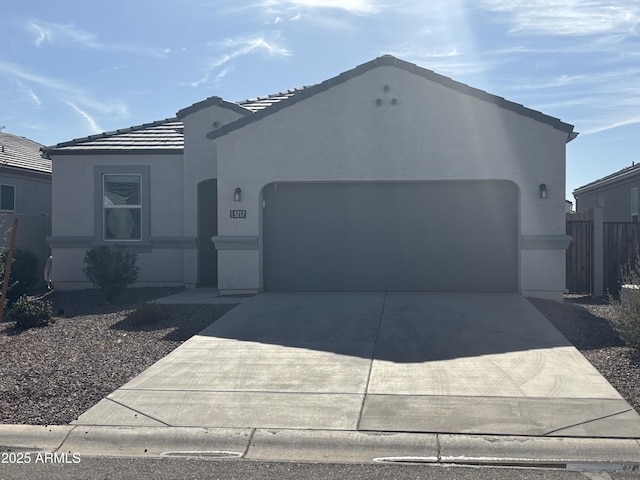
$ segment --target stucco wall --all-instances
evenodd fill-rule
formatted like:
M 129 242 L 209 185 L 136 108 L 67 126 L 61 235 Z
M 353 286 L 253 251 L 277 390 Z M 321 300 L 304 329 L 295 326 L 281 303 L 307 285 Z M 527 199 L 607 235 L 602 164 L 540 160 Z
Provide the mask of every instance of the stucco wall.
M 52 236 L 49 240 L 54 258 L 53 279 L 57 289 L 91 287 L 82 271 L 83 259 L 88 248 L 105 242 L 95 236 L 95 214 L 95 206 L 102 201 L 100 194 L 95 192 L 96 168 L 104 166 L 130 166 L 140 165 L 149 167 L 150 207 L 149 215 L 150 227 L 149 243 L 141 246 L 137 242 L 127 243 L 137 253 L 140 266 L 139 285 L 162 285 L 183 284 L 184 250 L 195 249 L 195 239 L 183 236 L 183 163 L 181 154 L 139 154 L 135 155 L 60 155 L 53 158 L 53 180 L 52 184 L 53 208 Z
M 184 209 L 182 221 L 184 235 L 196 238 L 198 234 L 197 214 L 198 210 L 197 199 L 197 188 L 199 183 L 205 180 L 217 178 L 217 165 L 215 144 L 206 138 L 207 133 L 214 129 L 227 124 L 241 117 L 240 113 L 218 105 L 212 105 L 200 109 L 183 117 L 185 146 L 184 153 Z M 195 286 L 198 278 L 197 273 L 199 267 L 197 251 L 187 251 L 184 258 L 183 272 L 185 283 L 190 286 Z
M 15 216 L 19 216 L 19 221 L 16 239 L 16 246 L 30 251 L 38 257 L 37 276 L 39 283 L 43 284 L 42 274 L 45 262 L 49 254 L 46 238 L 50 234 L 52 205 L 51 195 L 51 178 L 47 175 L 26 173 L 23 175 L 3 169 L 0 172 L 0 185 L 13 185 L 15 189 Z M 0 243 L 7 247 L 10 243 L 10 229 L 13 224 L 14 214 L 3 212 L 0 216 Z
M 383 65 L 215 140 L 218 154 L 219 200 L 219 236 L 260 236 L 261 189 L 266 184 L 279 181 L 323 181 L 501 179 L 514 181 L 520 190 L 520 232 L 521 236 L 558 236 L 564 238 L 565 228 L 564 218 L 565 146 L 567 134 L 548 125 L 393 67 Z M 530 286 L 535 286 L 537 295 L 558 298 L 564 288 L 564 272 L 564 263 L 556 264 L 557 256 L 538 246 L 522 257 L 520 267 L 520 288 L 526 295 Z M 261 289 L 260 257 L 250 250 L 219 250 L 220 266 L 219 280 L 221 289 L 235 290 L 236 283 Z M 232 264 L 246 273 L 241 281 L 223 269 Z M 246 209 L 247 219 L 230 219 L 230 209 Z M 548 199 L 539 199 L 539 186 L 542 182 L 548 186 Z M 233 189 L 242 188 L 242 202 L 233 202 Z

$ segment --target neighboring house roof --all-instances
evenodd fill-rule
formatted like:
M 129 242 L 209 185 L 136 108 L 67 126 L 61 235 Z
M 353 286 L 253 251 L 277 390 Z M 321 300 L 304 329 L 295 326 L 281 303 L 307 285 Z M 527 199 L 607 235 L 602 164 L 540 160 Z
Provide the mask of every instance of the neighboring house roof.
M 533 119 L 547 124 L 568 134 L 567 142 L 575 138 L 578 134 L 573 131 L 573 125 L 565 123 L 556 118 L 528 108 L 500 97 L 472 87 L 413 64 L 399 59 L 390 55 L 384 55 L 316 85 L 295 90 L 292 95 L 264 108 L 252 115 L 246 116 L 209 133 L 208 138 L 215 139 L 280 110 L 344 82 L 380 66 L 388 65 L 397 67 L 463 93 L 497 105 Z
M 619 181 L 625 180 L 640 174 L 640 164 L 634 164 L 629 167 L 626 167 L 620 170 L 580 187 L 574 190 L 573 193 L 574 197 L 588 192 L 592 190 L 597 190 L 597 189 Z
M 0 167 L 6 167 L 50 174 L 52 170 L 50 160 L 42 158 L 40 150 L 43 146 L 36 142 L 20 136 L 4 132 L 0 132 Z
M 390 55 L 384 55 L 316 85 L 301 87 L 265 96 L 234 102 L 230 102 L 216 96 L 211 97 L 180 110 L 174 118 L 81 138 L 44 148 L 43 152 L 47 156 L 52 153 L 121 153 L 124 149 L 136 153 L 177 153 L 183 151 L 184 144 L 182 119 L 186 116 L 212 105 L 217 105 L 245 115 L 239 119 L 209 133 L 207 137 L 211 139 L 217 138 L 330 88 L 379 66 L 392 65 L 463 93 L 497 105 L 550 125 L 568 134 L 567 142 L 578 136 L 573 126 L 563 122 L 558 119 L 472 87 L 413 64 L 396 58 Z

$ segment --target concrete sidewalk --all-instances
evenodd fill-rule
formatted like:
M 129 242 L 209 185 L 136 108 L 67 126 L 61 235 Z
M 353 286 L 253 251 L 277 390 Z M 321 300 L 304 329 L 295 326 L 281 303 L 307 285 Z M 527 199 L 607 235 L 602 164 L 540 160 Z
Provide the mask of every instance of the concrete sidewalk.
M 229 313 L 87 411 L 71 427 L 53 427 L 59 434 L 51 444 L 66 451 L 126 454 L 157 452 L 197 450 L 239 453 L 246 458 L 342 461 L 370 461 L 378 457 L 414 457 L 435 462 L 554 463 L 566 465 L 588 462 L 609 462 L 632 465 L 640 460 L 640 417 L 565 338 L 524 298 L 515 294 L 331 293 L 294 294 L 263 293 L 245 300 Z

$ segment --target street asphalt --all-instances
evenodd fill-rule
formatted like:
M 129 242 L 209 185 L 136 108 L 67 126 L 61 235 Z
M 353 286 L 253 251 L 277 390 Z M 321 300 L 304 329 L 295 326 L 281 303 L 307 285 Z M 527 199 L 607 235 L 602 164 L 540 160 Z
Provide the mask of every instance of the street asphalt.
M 500 465 L 541 465 L 628 470 L 640 465 L 640 417 L 573 346 L 522 296 L 513 294 L 403 293 L 261 293 L 250 298 L 220 299 L 213 290 L 196 289 L 162 300 L 166 303 L 240 303 L 233 310 L 84 413 L 71 426 L 36 426 L 0 425 L 0 451 L 47 451 L 112 456 L 201 456 L 263 460 L 350 462 L 419 462 Z

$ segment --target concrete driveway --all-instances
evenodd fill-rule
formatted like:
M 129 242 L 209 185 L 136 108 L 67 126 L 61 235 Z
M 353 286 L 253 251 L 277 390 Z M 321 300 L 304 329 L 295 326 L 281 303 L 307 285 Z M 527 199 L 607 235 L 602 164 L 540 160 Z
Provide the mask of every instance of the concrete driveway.
M 206 427 L 491 434 L 505 435 L 640 438 L 640 417 L 571 344 L 522 296 L 515 294 L 338 293 L 262 293 L 247 300 L 82 415 L 74 424 L 120 426 L 191 426 Z

